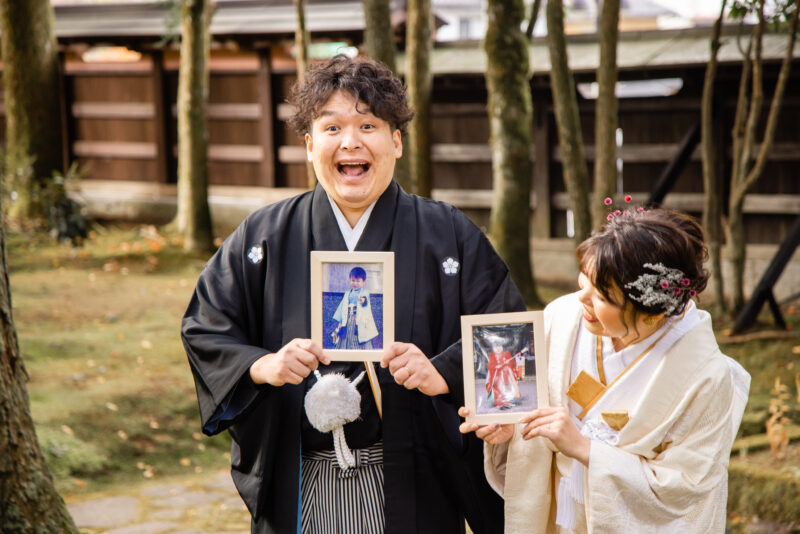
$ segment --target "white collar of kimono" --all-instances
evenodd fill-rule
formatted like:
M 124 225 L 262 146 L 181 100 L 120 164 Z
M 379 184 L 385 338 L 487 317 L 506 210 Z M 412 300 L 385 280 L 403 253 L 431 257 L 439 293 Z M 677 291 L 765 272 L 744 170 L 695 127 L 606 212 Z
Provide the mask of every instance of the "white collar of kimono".
M 663 326 L 646 338 L 624 348 L 620 351 L 615 351 L 611 339 L 601 337 L 604 372 L 607 383 L 611 383 L 629 365 L 651 344 L 668 329 L 670 329 L 651 350 L 645 360 L 659 361 L 669 348 L 696 325 L 700 319 L 693 301 L 689 301 L 682 316 L 671 318 Z M 583 369 L 595 378 L 599 377 L 596 358 L 596 337 L 581 327 L 579 331 L 572 360 L 570 382 L 574 381 Z M 583 409 L 570 399 L 569 401 L 570 413 L 577 416 Z M 645 362 L 639 362 L 638 366 Z
M 348 250 L 353 252 L 365 228 L 369 218 L 377 201 L 373 201 L 366 209 L 358 221 L 355 226 L 351 227 L 344 215 L 336 203 L 329 196 L 327 196 Z

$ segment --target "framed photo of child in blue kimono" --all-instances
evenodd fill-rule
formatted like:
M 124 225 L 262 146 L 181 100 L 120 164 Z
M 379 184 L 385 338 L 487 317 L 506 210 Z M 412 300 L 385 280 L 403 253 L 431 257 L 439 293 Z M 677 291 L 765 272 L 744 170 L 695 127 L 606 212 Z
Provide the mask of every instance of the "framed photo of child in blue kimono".
M 520 312 L 461 316 L 465 406 L 471 411 L 466 421 L 480 424 L 503 423 L 516 423 L 522 415 L 548 404 L 547 367 L 543 319 L 542 311 Z
M 319 345 L 336 361 L 380 361 L 383 348 L 394 341 L 394 252 L 353 252 L 311 251 L 311 322 L 312 340 Z

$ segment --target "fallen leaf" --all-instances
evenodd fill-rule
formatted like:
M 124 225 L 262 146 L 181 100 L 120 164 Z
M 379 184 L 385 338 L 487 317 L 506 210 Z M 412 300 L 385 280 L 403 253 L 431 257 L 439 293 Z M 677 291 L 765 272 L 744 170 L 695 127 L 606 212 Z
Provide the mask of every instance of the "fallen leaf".
M 142 348 L 147 350 L 152 349 L 152 344 L 149 340 L 145 339 L 144 338 L 141 342 L 141 346 Z
M 198 432 L 194 432 L 193 434 L 192 432 L 192 438 L 199 441 L 200 440 L 202 439 L 202 434 Z
M 180 461 L 180 465 L 187 467 L 191 465 L 191 460 L 188 458 L 181 458 Z
M 127 433 L 122 430 L 119 430 L 117 433 L 118 437 L 119 437 L 123 440 L 128 440 L 128 436 Z
M 111 402 L 107 402 L 105 405 L 106 408 L 113 412 L 117 412 L 119 409 L 119 407 L 115 404 Z
M 151 420 L 149 423 L 149 427 L 152 429 L 158 429 L 159 427 L 159 423 L 155 420 Z
M 81 488 L 84 486 L 84 482 L 82 480 L 78 479 L 77 478 L 74 482 L 75 486 L 79 488 Z
M 74 432 L 73 431 L 70 427 L 66 425 L 62 425 L 61 428 L 62 432 L 70 436 L 74 436 Z

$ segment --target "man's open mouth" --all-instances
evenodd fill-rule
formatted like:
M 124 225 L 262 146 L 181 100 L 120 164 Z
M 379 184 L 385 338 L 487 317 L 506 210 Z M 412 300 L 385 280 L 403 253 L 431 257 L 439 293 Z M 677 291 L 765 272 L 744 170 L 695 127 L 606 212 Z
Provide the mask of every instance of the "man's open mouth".
M 342 162 L 337 165 L 337 169 L 341 174 L 352 177 L 356 177 L 368 171 L 370 167 L 370 164 L 365 162 Z

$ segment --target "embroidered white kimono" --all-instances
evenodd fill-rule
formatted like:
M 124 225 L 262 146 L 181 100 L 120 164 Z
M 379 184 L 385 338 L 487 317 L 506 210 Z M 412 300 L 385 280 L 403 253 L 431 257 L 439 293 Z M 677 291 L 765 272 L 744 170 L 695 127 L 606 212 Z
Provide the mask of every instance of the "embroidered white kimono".
M 723 532 L 726 524 L 727 473 L 730 451 L 747 399 L 750 377 L 738 364 L 720 352 L 713 334 L 710 315 L 698 310 L 698 322 L 662 355 L 644 384 L 637 381 L 638 401 L 629 411 L 629 421 L 616 436 L 615 446 L 592 439 L 589 464 L 583 472 L 584 505 L 575 501 L 575 532 L 606 533 L 689 533 Z M 505 498 L 505 533 L 568 532 L 555 524 L 557 504 L 555 497 L 560 480 L 571 475 L 573 460 L 559 453 L 545 437 L 522 441 L 518 425 L 511 442 L 498 446 L 486 445 L 485 464 L 488 482 Z M 572 358 L 581 322 L 582 308 L 575 293 L 556 300 L 545 309 L 545 317 L 550 399 L 551 406 L 566 406 Z M 625 380 L 644 380 L 632 370 L 620 379 L 586 416 L 585 422 L 596 412 L 615 409 L 613 389 L 629 387 Z

